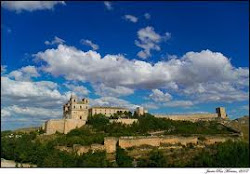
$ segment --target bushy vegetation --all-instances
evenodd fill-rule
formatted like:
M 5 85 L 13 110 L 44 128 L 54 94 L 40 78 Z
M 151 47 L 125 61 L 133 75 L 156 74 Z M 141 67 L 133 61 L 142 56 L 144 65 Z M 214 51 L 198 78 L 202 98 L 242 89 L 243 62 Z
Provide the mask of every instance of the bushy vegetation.
M 96 153 L 89 152 L 80 156 L 73 153 L 69 153 L 58 150 L 54 148 L 54 144 L 51 142 L 45 144 L 35 140 L 34 134 L 25 134 L 20 138 L 15 138 L 1 137 L 1 158 L 9 160 L 13 160 L 17 162 L 24 163 L 30 163 L 35 164 L 39 167 L 108 167 L 109 164 L 106 158 L 106 152 L 94 152 Z
M 149 158 L 142 158 L 138 160 L 137 166 L 140 167 L 168 167 L 167 164 L 167 158 L 163 156 L 163 155 L 162 151 L 160 151 L 156 149 L 152 150 L 149 154 Z
M 132 161 L 134 160 L 129 156 L 128 156 L 127 152 L 123 149 L 119 147 L 117 147 L 116 156 L 116 162 L 119 167 L 133 167 Z
M 143 116 L 138 117 L 138 122 L 131 125 L 124 125 L 120 123 L 109 123 L 108 118 L 101 114 L 89 117 L 88 124 L 92 125 L 95 130 L 105 132 L 107 135 L 112 136 L 147 135 L 151 131 L 156 131 L 165 130 L 165 134 L 187 134 L 185 135 L 192 134 L 225 134 L 234 132 L 232 129 L 225 127 L 214 121 L 207 122 L 207 121 L 194 122 L 184 121 L 176 121 L 168 119 L 161 118 L 157 118 L 150 114 L 146 114 Z
M 228 142 L 212 145 L 207 149 L 205 148 L 200 154 L 195 157 L 191 164 L 189 164 L 190 166 L 201 167 L 249 167 L 249 144 L 245 142 L 239 141 L 238 142 L 226 141 Z
M 15 160 L 16 162 L 36 164 L 39 167 L 109 167 L 114 166 L 106 160 L 106 152 L 90 152 L 80 156 L 73 153 L 63 152 L 54 148 L 56 146 L 67 146 L 71 147 L 75 144 L 90 145 L 94 143 L 103 144 L 104 137 L 111 136 L 126 136 L 149 135 L 149 132 L 164 130 L 165 134 L 180 134 L 185 135 L 196 134 L 221 134 L 232 133 L 233 131 L 215 122 L 198 122 L 194 123 L 185 121 L 176 121 L 165 119 L 156 118 L 149 114 L 138 117 L 138 122 L 135 122 L 131 125 L 126 125 L 119 123 L 110 123 L 108 118 L 101 114 L 90 117 L 86 125 L 80 128 L 72 130 L 66 135 L 58 133 L 52 136 L 38 136 L 42 133 L 40 131 L 36 131 L 28 133 L 19 133 L 20 137 L 12 136 L 13 132 L 9 131 L 1 132 L 1 157 L 10 160 Z M 248 150 L 247 144 L 229 142 L 231 143 L 219 144 L 215 146 L 212 146 L 198 156 L 190 163 L 178 164 L 180 166 L 201 166 L 205 167 L 209 166 L 214 167 L 235 166 L 240 167 L 244 167 L 248 166 L 249 148 Z M 140 159 L 138 162 L 138 166 L 143 167 L 166 167 L 168 166 L 166 158 L 163 155 L 161 151 L 152 151 L 149 156 L 149 158 Z M 115 166 L 122 167 L 131 167 L 133 159 L 122 149 L 118 148 L 116 156 L 116 162 Z M 136 115 L 131 116 L 135 119 Z M 128 113 L 126 114 L 130 116 L 132 114 Z M 202 140 L 202 135 L 200 137 Z

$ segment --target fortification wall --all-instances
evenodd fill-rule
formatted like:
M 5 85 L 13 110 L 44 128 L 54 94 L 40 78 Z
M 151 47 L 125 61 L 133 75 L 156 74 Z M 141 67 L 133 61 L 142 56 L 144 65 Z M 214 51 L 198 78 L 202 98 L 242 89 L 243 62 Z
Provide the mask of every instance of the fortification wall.
M 162 145 L 163 144 L 179 144 L 186 145 L 190 143 L 193 144 L 197 144 L 198 142 L 198 138 L 196 137 L 188 137 L 170 136 L 159 136 L 161 137 L 155 136 L 156 137 L 152 136 L 148 137 L 123 137 L 119 138 L 119 146 L 122 148 L 136 147 L 144 145 L 156 146 L 157 147 Z
M 145 145 L 156 146 L 160 146 L 160 138 L 158 137 L 121 137 L 120 139 L 119 137 L 119 142 L 118 142 L 120 147 L 125 149 L 131 147 Z
M 64 120 L 62 119 L 51 119 L 52 120 L 48 120 L 46 123 L 45 121 L 45 131 L 47 135 L 53 134 L 57 132 L 64 133 Z
M 114 137 L 105 137 L 104 140 L 104 145 L 107 153 L 115 153 L 116 151 L 116 145 L 118 141 L 118 138 Z
M 118 138 L 114 137 L 105 137 L 104 140 L 104 145 L 100 144 L 93 144 L 89 146 L 84 146 L 76 144 L 71 148 L 70 147 L 60 146 L 56 146 L 57 149 L 64 151 L 71 152 L 75 152 L 79 155 L 86 153 L 91 150 L 92 151 L 102 151 L 106 150 L 107 153 L 115 153 L 116 151 L 116 146 L 118 141 L 118 144 L 121 148 L 126 149 L 132 147 L 138 147 L 144 145 L 148 145 L 156 147 L 164 147 L 165 144 L 172 145 L 176 145 L 180 144 L 185 146 L 189 144 L 191 144 L 199 146 L 209 145 L 230 140 L 235 141 L 241 139 L 240 135 L 236 134 L 232 135 L 216 135 L 212 136 L 210 135 L 205 135 L 203 140 L 199 140 L 198 136 L 202 136 L 200 135 L 190 136 L 188 137 L 172 135 L 162 136 L 145 136 L 131 137 L 133 136 L 127 137 L 122 137 Z M 178 147 L 180 146 L 175 146 Z
M 49 119 L 46 123 L 45 121 L 45 131 L 47 135 L 50 135 L 55 133 L 58 132 L 66 134 L 73 129 L 78 128 L 86 124 L 86 121 L 81 120 L 69 119 L 54 119 L 50 120 Z
M 138 119 L 126 119 L 120 118 L 118 119 L 110 119 L 109 122 L 112 123 L 114 122 L 119 123 L 125 124 L 129 125 L 135 123 L 133 122 L 138 122 Z
M 212 120 L 218 118 L 218 114 L 216 113 L 207 113 L 205 114 L 189 114 L 173 115 L 169 115 L 159 114 L 155 114 L 155 117 L 158 118 L 163 118 L 175 120 L 181 120 L 190 121 L 207 120 Z
M 190 136 L 192 137 L 188 137 L 172 136 L 165 136 L 159 139 L 161 145 L 162 144 L 179 144 L 183 145 L 192 144 L 197 144 L 198 142 L 198 137 Z
M 69 119 L 65 119 L 64 132 L 62 133 L 66 134 L 72 130 L 72 129 L 79 128 L 87 123 L 86 122 L 86 121 L 81 120 Z

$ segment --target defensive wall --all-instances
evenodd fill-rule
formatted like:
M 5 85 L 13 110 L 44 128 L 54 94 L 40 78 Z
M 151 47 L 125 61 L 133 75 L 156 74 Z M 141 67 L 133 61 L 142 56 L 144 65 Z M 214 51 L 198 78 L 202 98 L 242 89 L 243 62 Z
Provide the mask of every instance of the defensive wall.
M 204 114 L 186 114 L 172 115 L 156 114 L 155 115 L 156 118 L 162 118 L 174 120 L 191 121 L 196 122 L 194 121 L 205 120 L 214 120 L 218 118 L 218 114 L 216 113 L 208 113 Z
M 44 126 L 46 134 L 49 135 L 53 134 L 57 132 L 66 134 L 73 129 L 78 128 L 86 124 L 86 121 L 73 119 L 52 119 L 45 122 L 45 126 Z
M 86 153 L 90 150 L 93 151 L 102 151 L 106 150 L 107 153 L 115 153 L 117 145 L 122 148 L 125 149 L 133 147 L 139 147 L 145 145 L 151 146 L 154 147 L 161 147 L 167 145 L 183 145 L 185 146 L 189 144 L 198 145 L 209 145 L 217 143 L 224 142 L 228 140 L 236 141 L 242 139 L 241 135 L 237 134 L 233 134 L 229 135 L 192 135 L 187 137 L 187 136 L 172 135 L 160 136 L 136 136 L 138 137 L 133 136 L 121 137 L 118 138 L 114 137 L 105 137 L 104 140 L 104 145 L 100 144 L 93 144 L 89 146 L 84 146 L 76 144 L 72 147 L 58 146 L 56 148 L 64 151 L 71 152 L 75 152 L 79 155 Z
M 176 115 L 176 114 L 171 115 L 163 114 L 154 114 L 156 118 L 162 118 L 174 120 L 191 121 L 193 122 L 201 120 L 205 120 L 205 121 L 221 119 L 226 119 L 228 118 L 226 112 L 225 108 L 223 107 L 219 107 L 215 109 L 216 113 L 209 113 L 191 114 L 180 114 Z

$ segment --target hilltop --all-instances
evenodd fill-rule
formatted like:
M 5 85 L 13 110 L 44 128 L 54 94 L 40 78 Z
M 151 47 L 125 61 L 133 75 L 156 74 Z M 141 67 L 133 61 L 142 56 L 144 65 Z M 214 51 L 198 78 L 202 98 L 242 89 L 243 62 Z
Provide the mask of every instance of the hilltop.
M 133 167 L 153 166 L 164 167 L 213 166 L 218 163 L 218 159 L 214 159 L 215 154 L 220 153 L 234 155 L 239 153 L 243 154 L 237 163 L 233 164 L 230 162 L 224 162 L 220 159 L 221 162 L 219 166 L 246 166 L 245 155 L 247 155 L 248 145 L 237 138 L 238 132 L 216 121 L 200 121 L 196 122 L 171 120 L 169 119 L 157 118 L 149 114 L 139 117 L 138 122 L 128 125 L 114 122 L 110 123 L 108 118 L 100 114 L 89 118 L 87 124 L 80 128 L 72 130 L 67 134 L 58 133 L 51 135 L 45 135 L 42 130 L 27 132 L 2 132 L 1 137 L 2 143 L 1 156 L 8 160 L 14 160 L 18 162 L 35 164 L 39 167 Z M 111 144 L 105 144 L 107 138 L 113 138 L 118 145 L 114 145 L 115 151 L 108 153 L 104 147 L 113 148 Z M 220 152 L 220 149 L 227 149 L 226 151 Z M 23 129 L 27 131 L 33 129 Z M 206 160 L 210 160 L 209 164 Z M 122 142 L 127 144 L 121 144 Z

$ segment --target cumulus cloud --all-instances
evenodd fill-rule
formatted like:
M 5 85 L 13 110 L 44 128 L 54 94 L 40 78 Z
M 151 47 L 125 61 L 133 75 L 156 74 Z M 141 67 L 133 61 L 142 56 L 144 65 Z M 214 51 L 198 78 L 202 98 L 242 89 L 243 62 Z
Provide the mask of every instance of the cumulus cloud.
M 68 83 L 63 84 L 69 89 L 76 95 L 81 97 L 83 96 L 87 96 L 90 92 L 86 87 L 72 84 Z
M 65 5 L 65 2 L 63 1 L 2 1 L 1 4 L 2 7 L 12 11 L 16 11 L 18 13 L 22 11 L 28 11 L 30 12 L 38 10 L 53 10 L 55 5 L 60 4 Z
M 171 100 L 172 100 L 172 96 L 168 93 L 163 93 L 161 90 L 157 89 L 153 89 L 151 95 L 150 93 L 149 98 L 156 102 L 167 102 Z
M 95 44 L 90 40 L 81 39 L 80 42 L 81 43 L 84 45 L 89 46 L 94 50 L 98 50 L 99 48 L 100 47 L 96 44 Z
M 29 79 L 29 81 L 27 81 L 25 73 L 28 73 L 37 75 L 34 70 L 35 68 L 31 66 L 27 66 L 22 68 L 18 70 L 13 71 L 9 74 L 5 74 L 4 76 L 1 76 L 1 115 L 5 124 L 14 120 L 20 122 L 18 123 L 28 122 L 32 124 L 36 123 L 36 127 L 37 126 L 47 119 L 56 118 L 62 118 L 62 105 L 68 100 L 70 96 L 70 91 L 63 94 L 59 92 L 57 84 L 53 82 L 49 81 L 40 81 L 34 82 Z M 12 72 L 20 72 L 25 74 L 20 76 L 19 76 Z M 14 77 L 14 79 L 11 78 Z
M 200 52 L 188 52 L 179 58 L 161 61 L 153 64 L 144 61 L 134 60 L 130 60 L 121 55 L 106 55 L 103 57 L 98 53 L 94 51 L 90 51 L 84 52 L 75 48 L 64 45 L 59 45 L 57 49 L 48 49 L 44 52 L 40 52 L 35 55 L 36 58 L 41 60 L 46 63 L 41 69 L 46 72 L 50 73 L 55 76 L 62 76 L 69 80 L 88 82 L 92 84 L 103 84 L 114 89 L 118 86 L 134 89 L 167 89 L 170 93 L 173 92 L 186 96 L 205 102 L 205 98 L 210 99 L 206 101 L 242 101 L 247 99 L 249 82 L 248 81 L 249 77 L 248 68 L 237 68 L 233 67 L 228 58 L 221 53 L 204 50 Z M 217 96 L 222 95 L 219 99 L 211 96 Z M 153 38 L 157 39 L 157 36 L 150 36 Z M 216 86 L 222 85 L 216 88 Z
M 138 20 L 138 18 L 132 15 L 126 15 L 125 14 L 124 19 L 133 23 L 136 23 Z
M 1 65 L 1 74 L 4 74 L 7 70 L 7 66 L 5 65 Z
M 61 107 L 61 105 L 65 102 L 68 97 L 66 94 L 61 94 L 57 89 L 58 87 L 56 83 L 49 81 L 40 81 L 36 82 L 28 81 L 19 81 L 13 80 L 7 77 L 1 77 L 1 94 L 2 104 L 5 105 L 10 105 L 29 106 L 50 108 L 57 107 Z
M 173 97 L 168 93 L 163 93 L 161 90 L 157 89 L 153 89 L 151 94 L 149 95 L 149 99 L 150 99 L 154 102 L 148 103 L 147 102 L 147 107 L 155 108 L 164 107 L 189 107 L 195 104 L 191 101 L 185 100 L 173 100 L 172 102 Z
M 128 108 L 128 109 L 132 110 L 137 109 L 135 108 L 139 106 L 137 105 L 135 105 L 125 100 L 114 97 L 100 97 L 102 98 L 94 99 L 90 99 L 90 105 L 93 106 L 115 106 Z
M 143 49 L 139 52 L 138 52 L 137 56 L 143 59 L 145 59 L 149 57 L 151 57 L 151 50 L 153 50 L 160 51 L 161 49 L 159 44 L 163 41 L 166 41 L 170 39 L 171 38 L 171 34 L 167 32 L 163 35 L 161 36 L 160 34 L 156 33 L 153 27 L 148 26 L 146 27 L 141 29 L 137 32 L 138 40 L 135 40 L 135 45 Z
M 104 96 L 112 96 L 116 97 L 121 96 L 125 96 L 130 95 L 134 93 L 134 90 L 123 86 L 119 86 L 111 87 L 104 85 L 106 84 L 100 83 L 102 84 L 93 84 L 93 86 L 97 95 Z
M 147 20 L 151 19 L 151 15 L 149 13 L 145 13 L 144 15 L 145 19 L 149 19 Z
M 104 1 L 104 6 L 105 4 L 106 9 L 111 10 L 113 9 L 112 4 L 110 1 Z
M 5 107 L 1 109 L 1 114 L 3 117 L 7 117 L 13 115 L 18 115 L 20 117 L 24 116 L 25 117 L 36 117 L 36 119 L 42 119 L 43 117 L 47 118 L 48 116 L 53 117 L 60 117 L 62 115 L 62 111 L 60 111 L 56 109 L 47 109 L 39 107 L 21 107 L 16 105 L 12 105 L 12 106 Z
M 44 44 L 47 45 L 57 45 L 65 43 L 65 40 L 62 39 L 56 36 L 55 36 L 53 40 L 51 41 L 45 41 Z
M 35 66 L 25 66 L 27 67 L 23 67 L 17 70 L 11 71 L 8 75 L 8 77 L 13 78 L 16 80 L 21 81 L 30 81 L 32 77 L 39 77 L 40 75 L 37 70 Z
M 171 107 L 189 107 L 194 105 L 195 104 L 191 101 L 185 100 L 175 100 L 177 101 L 172 101 L 164 103 L 164 106 Z

